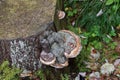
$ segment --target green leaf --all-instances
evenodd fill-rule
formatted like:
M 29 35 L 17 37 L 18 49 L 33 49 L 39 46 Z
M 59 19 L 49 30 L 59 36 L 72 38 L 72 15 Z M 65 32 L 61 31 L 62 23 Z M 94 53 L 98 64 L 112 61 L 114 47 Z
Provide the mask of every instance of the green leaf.
M 91 41 L 91 45 L 96 49 L 102 49 L 103 48 L 102 43 L 96 40 L 95 39 L 92 43 Z
M 74 9 L 73 12 L 75 15 L 77 13 L 77 9 Z
M 70 16 L 70 17 L 74 15 L 72 11 L 68 11 L 68 16 Z
M 9 62 L 8 61 L 4 61 L 0 66 L 0 72 L 2 72 L 2 74 L 0 74 L 0 80 L 20 80 L 18 78 L 20 77 L 18 76 L 21 71 L 17 68 L 13 67 L 11 69 L 9 66 Z
M 117 42 L 112 42 L 114 43 L 109 43 L 108 45 L 110 49 L 115 49 L 115 48 L 117 44 Z
M 108 38 L 107 36 L 105 37 L 103 37 L 103 41 L 107 43 L 110 43 L 111 39 L 112 38 Z
M 113 11 L 117 12 L 118 8 L 119 10 L 119 5 L 113 5 L 112 7 Z
M 82 45 L 87 45 L 88 43 L 88 38 L 87 38 L 83 40 L 82 41 Z
M 95 37 L 97 35 L 94 33 L 92 33 L 92 37 Z
M 111 5 L 114 1 L 115 0 L 107 0 L 106 5 Z
M 4 61 L 0 66 L 0 70 L 2 70 L 7 67 L 8 67 L 9 63 L 8 61 Z
M 108 34 L 111 36 L 116 36 L 116 35 L 115 31 L 112 31 Z

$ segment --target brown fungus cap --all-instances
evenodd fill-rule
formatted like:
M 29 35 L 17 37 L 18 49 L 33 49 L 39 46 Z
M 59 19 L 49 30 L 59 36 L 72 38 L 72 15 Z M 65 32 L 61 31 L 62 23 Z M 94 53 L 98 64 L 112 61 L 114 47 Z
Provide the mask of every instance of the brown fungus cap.
M 66 38 L 73 37 L 75 41 L 75 43 L 70 43 L 71 45 L 66 46 L 66 47 L 70 46 L 74 48 L 73 49 L 69 51 L 65 51 L 64 55 L 68 58 L 73 58 L 77 56 L 77 54 L 78 56 L 82 48 L 82 46 L 80 40 L 80 38 L 74 33 L 70 31 L 66 30 L 63 30 L 59 31 L 59 32 L 64 34 L 65 35 L 64 33 L 67 33 L 71 36 L 65 37 L 67 36 L 63 37 L 65 38 L 65 42 L 68 42 L 66 40 L 68 39 Z
M 65 16 L 66 15 L 64 11 L 58 11 L 58 17 L 59 19 L 63 19 Z
M 56 57 L 51 53 L 47 53 L 44 51 L 42 51 L 40 57 L 41 64 L 42 63 L 46 65 L 50 65 L 55 63 L 56 59 Z
M 48 37 L 50 38 L 47 38 L 47 39 L 50 43 L 52 39 L 52 43 L 49 44 L 51 44 L 50 47 L 50 52 L 47 52 L 43 50 L 40 55 L 40 59 L 41 63 L 46 64 L 44 65 L 49 65 L 55 68 L 63 68 L 67 66 L 68 66 L 69 62 L 68 64 L 68 58 L 73 58 L 77 56 L 77 54 L 78 56 L 82 48 L 81 44 L 80 39 L 76 34 L 70 31 L 66 30 L 62 30 L 58 32 L 51 34 L 53 35 Z M 48 49 L 47 47 L 46 49 Z

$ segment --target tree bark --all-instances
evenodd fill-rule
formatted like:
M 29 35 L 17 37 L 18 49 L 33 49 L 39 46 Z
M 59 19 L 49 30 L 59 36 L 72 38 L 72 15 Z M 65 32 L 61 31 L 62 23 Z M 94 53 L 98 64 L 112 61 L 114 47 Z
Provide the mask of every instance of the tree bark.
M 15 65 L 19 68 L 30 70 L 36 70 L 41 67 L 41 62 L 39 61 L 41 50 L 42 52 L 42 47 L 40 42 L 43 38 L 45 36 L 45 32 L 48 31 L 54 31 L 53 29 L 54 27 L 50 25 L 53 25 L 53 23 L 52 23 L 48 25 L 45 30 L 44 30 L 39 33 L 34 34 L 36 35 L 29 36 L 25 38 L 20 38 L 9 40 L 0 40 L 0 65 L 3 61 L 8 60 L 11 62 L 11 65 Z M 43 27 L 45 27 L 44 25 Z
M 15 6 L 14 4 L 14 3 L 11 3 L 11 5 L 6 2 L 2 2 L 2 6 L 0 3 L 0 9 L 4 8 L 2 9 L 4 10 L 0 10 L 0 17 L 2 16 L 4 17 L 0 18 L 0 56 L 0 65 L 3 61 L 8 60 L 11 64 L 12 65 L 16 65 L 18 68 L 30 70 L 32 71 L 41 68 L 42 63 L 40 61 L 40 54 L 43 49 L 43 44 L 41 44 L 41 40 L 46 39 L 48 34 L 53 31 L 53 32 L 58 31 L 62 29 L 67 29 L 66 22 L 66 18 L 60 20 L 58 17 L 57 12 L 59 10 L 64 11 L 64 0 L 35 0 L 36 1 L 43 1 L 36 3 L 35 1 L 33 5 L 33 2 L 29 2 L 25 4 L 24 1 L 19 4 L 19 3 L 17 2 L 22 1 L 20 0 L 16 1 L 15 2 Z M 51 73 L 54 73 L 50 75 L 58 74 L 56 75 L 56 79 L 52 78 L 52 79 L 57 80 L 57 77 L 59 77 L 59 79 L 58 80 L 60 80 L 60 75 L 64 72 L 67 71 L 68 73 L 70 72 L 69 68 L 67 68 L 60 70 L 53 70 L 53 68 L 52 67 Z M 49 5 L 53 3 L 45 3 L 43 2 L 46 1 L 57 1 L 56 6 L 55 13 L 54 10 L 54 5 L 51 6 Z M 41 6 L 35 6 L 42 2 L 44 3 L 41 8 Z M 51 16 L 53 17 L 54 15 L 54 22 L 53 24 L 53 19 L 52 21 Z M 19 6 L 23 6 L 26 8 L 30 8 L 28 9 L 22 9 L 24 8 Z M 44 8 L 46 10 L 41 10 L 42 8 L 43 6 Z M 62 58 L 63 60 L 65 56 L 63 54 Z M 44 7 L 43 5 L 48 5 L 47 6 Z M 10 13 L 10 15 L 8 11 L 12 11 Z M 42 70 L 45 70 L 46 72 L 46 68 Z M 8 5 L 8 7 L 4 6 L 7 5 Z M 50 51 L 48 49 L 48 48 L 46 50 Z M 24 5 L 20 4 L 23 3 Z M 13 6 L 15 7 L 11 7 L 13 8 L 10 7 Z M 58 62 L 59 64 L 59 59 Z M 45 8 L 49 8 L 47 9 Z M 17 5 L 18 4 L 20 5 Z M 49 12 L 46 12 L 47 11 Z M 43 12 L 45 13 L 42 13 Z M 49 13 L 51 14 L 48 14 Z M 2 27 L 3 26 L 5 27 Z M 49 33 L 46 33 L 47 32 Z
M 55 13 L 54 22 L 57 29 L 57 30 L 66 29 L 67 29 L 67 21 L 65 16 L 65 18 L 60 20 L 58 17 L 57 12 L 58 11 L 60 11 L 58 10 L 64 11 L 64 0 L 57 0 L 56 8 Z

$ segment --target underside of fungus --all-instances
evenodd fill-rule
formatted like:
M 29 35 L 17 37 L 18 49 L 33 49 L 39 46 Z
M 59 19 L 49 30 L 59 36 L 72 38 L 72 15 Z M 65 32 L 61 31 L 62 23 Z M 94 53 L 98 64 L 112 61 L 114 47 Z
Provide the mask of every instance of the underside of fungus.
M 58 63 L 56 62 L 55 64 L 49 65 L 55 68 L 63 68 L 67 66 L 68 66 L 69 62 L 68 64 L 68 61 L 63 62 L 65 63 Z
M 44 33 L 44 37 L 43 38 L 40 42 L 42 45 L 43 51 L 41 51 L 40 56 L 40 62 L 46 65 L 49 65 L 56 68 L 62 68 L 68 66 L 69 62 L 68 64 L 68 58 L 74 58 L 78 55 L 79 55 L 80 52 L 82 48 L 81 44 L 80 39 L 76 34 L 70 31 L 66 30 L 60 30 L 62 31 L 55 32 L 47 31 Z

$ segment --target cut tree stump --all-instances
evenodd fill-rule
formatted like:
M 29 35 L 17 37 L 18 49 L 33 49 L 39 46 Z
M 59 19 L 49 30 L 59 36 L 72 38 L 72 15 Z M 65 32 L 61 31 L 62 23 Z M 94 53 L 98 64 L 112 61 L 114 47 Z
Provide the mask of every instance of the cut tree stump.
M 58 11 L 63 11 L 63 4 L 64 0 L 1 0 L 0 3 L 0 65 L 3 61 L 7 60 L 13 65 L 23 70 L 22 74 L 21 72 L 21 77 L 25 77 L 27 73 L 28 72 L 37 70 L 42 67 L 40 66 L 43 64 L 51 66 L 55 68 L 62 68 L 68 66 L 68 58 L 73 58 L 77 56 L 80 52 L 82 46 L 81 46 L 79 37 L 72 32 L 71 31 L 63 30 L 60 29 L 67 29 L 66 24 L 66 19 L 58 19 Z M 57 72 L 58 75 L 61 75 L 61 72 Z M 66 70 L 69 72 L 68 67 Z
M 3 61 L 8 60 L 10 61 L 12 65 L 16 65 L 18 67 L 23 69 L 34 70 L 41 67 L 41 63 L 39 60 L 41 50 L 42 52 L 42 48 L 40 42 L 40 41 L 45 35 L 44 33 L 47 31 L 55 31 L 53 20 L 55 12 L 55 10 L 56 0 L 4 0 L 0 1 L 0 65 Z

